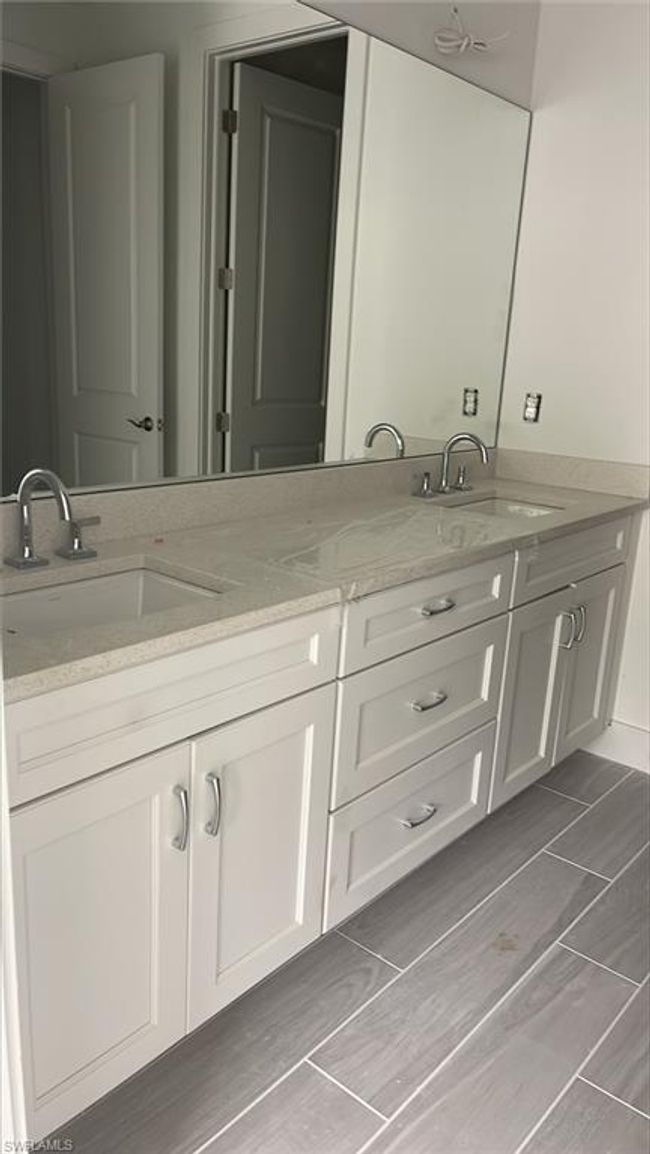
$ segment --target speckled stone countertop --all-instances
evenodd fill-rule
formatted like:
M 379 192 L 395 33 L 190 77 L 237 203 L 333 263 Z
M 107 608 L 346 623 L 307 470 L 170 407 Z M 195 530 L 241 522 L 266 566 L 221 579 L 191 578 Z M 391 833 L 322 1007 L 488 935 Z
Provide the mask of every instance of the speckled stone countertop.
M 307 508 L 301 513 L 239 520 L 151 537 L 140 537 L 102 543 L 98 559 L 72 564 L 54 557 L 48 568 L 26 573 L 3 568 L 0 589 L 3 596 L 133 569 L 146 568 L 215 591 L 217 596 L 142 617 L 136 621 L 80 627 L 29 637 L 3 631 L 5 702 L 9 703 L 296 616 L 429 575 L 438 574 L 640 510 L 648 503 L 636 498 L 505 481 L 491 481 L 466 494 L 426 500 L 406 495 Z M 516 514 L 495 515 L 462 506 L 493 496 L 520 506 Z M 541 515 L 526 506 L 538 504 L 552 510 Z

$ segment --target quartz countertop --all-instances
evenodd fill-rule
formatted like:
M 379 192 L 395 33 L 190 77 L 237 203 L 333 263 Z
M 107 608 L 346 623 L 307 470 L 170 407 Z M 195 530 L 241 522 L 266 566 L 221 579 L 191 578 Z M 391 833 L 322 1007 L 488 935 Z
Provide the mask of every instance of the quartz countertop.
M 141 617 L 135 622 L 87 626 L 30 637 L 13 636 L 3 628 L 5 702 L 9 703 L 160 658 L 262 626 L 338 604 L 412 580 L 438 574 L 637 511 L 648 503 L 637 498 L 498 480 L 478 486 L 470 493 L 426 500 L 407 495 L 383 497 L 338 505 L 326 504 L 265 518 L 249 518 L 149 537 L 145 536 L 102 543 L 98 558 L 73 564 L 55 557 L 47 568 L 25 573 L 3 568 L 0 589 L 3 596 L 142 567 L 210 589 L 218 596 Z M 496 496 L 521 507 L 516 515 L 493 515 L 458 505 Z M 539 516 L 527 506 L 549 506 L 551 511 Z

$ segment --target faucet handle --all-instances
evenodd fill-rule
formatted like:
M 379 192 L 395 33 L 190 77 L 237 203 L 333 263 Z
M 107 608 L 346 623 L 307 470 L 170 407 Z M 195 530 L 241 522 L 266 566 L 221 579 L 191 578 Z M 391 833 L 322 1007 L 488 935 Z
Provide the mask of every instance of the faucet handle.
M 73 518 L 69 523 L 70 537 L 69 544 L 56 550 L 57 555 L 69 560 L 91 559 L 97 556 L 97 550 L 88 546 L 84 546 L 80 532 L 83 527 L 100 524 L 102 519 L 95 514 L 87 517 Z
M 436 496 L 435 492 L 431 485 L 431 474 L 429 471 L 425 471 L 422 476 L 420 485 L 416 494 L 418 497 L 427 499 Z
M 466 480 L 466 465 L 461 463 L 458 467 L 457 476 L 453 488 L 458 491 L 465 492 L 472 490 L 472 485 Z

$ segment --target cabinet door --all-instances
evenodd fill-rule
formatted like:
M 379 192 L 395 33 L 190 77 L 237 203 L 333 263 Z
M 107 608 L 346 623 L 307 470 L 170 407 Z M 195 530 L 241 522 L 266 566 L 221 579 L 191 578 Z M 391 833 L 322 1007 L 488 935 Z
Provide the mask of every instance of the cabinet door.
M 192 1029 L 317 937 L 321 930 L 335 690 L 331 685 L 260 712 L 194 742 L 191 878 L 189 1021 Z
M 573 628 L 569 610 L 574 598 L 574 591 L 566 589 L 511 612 L 505 670 L 499 714 L 495 762 L 490 807 L 490 812 L 533 782 L 551 768 L 557 727 L 563 667 L 567 652 L 563 647 Z
M 178 746 L 31 805 L 12 815 L 20 1010 L 28 1131 L 33 1138 L 42 1136 L 90 1104 L 181 1037 L 185 1030 L 186 952 L 188 854 L 173 844 L 181 837 L 184 825 L 180 798 L 174 787 L 189 788 L 189 744 Z
M 603 730 L 608 719 L 605 715 L 610 681 L 613 673 L 612 659 L 624 572 L 622 565 L 579 582 L 573 593 L 573 608 L 577 621 L 576 641 L 569 653 L 565 669 L 556 748 L 554 761 L 559 761 L 595 738 Z

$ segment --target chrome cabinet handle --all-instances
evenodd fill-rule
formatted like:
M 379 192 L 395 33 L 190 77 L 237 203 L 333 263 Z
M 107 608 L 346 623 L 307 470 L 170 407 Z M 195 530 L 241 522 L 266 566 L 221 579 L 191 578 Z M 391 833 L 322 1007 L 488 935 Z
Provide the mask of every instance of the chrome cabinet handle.
M 426 618 L 430 618 L 455 608 L 455 602 L 451 597 L 446 597 L 440 599 L 436 604 L 423 606 L 420 610 L 421 615 Z
M 423 703 L 424 702 L 415 701 L 410 703 L 411 709 L 417 713 L 423 713 L 435 708 L 445 702 L 448 696 L 444 691 L 437 691 L 432 694 L 432 701 Z
M 222 805 L 220 778 L 215 773 L 210 773 L 206 775 L 206 782 L 212 787 L 214 798 L 214 813 L 212 818 L 205 826 L 205 832 L 211 837 L 217 837 L 220 828 Z
M 146 432 L 151 432 L 154 428 L 154 421 L 152 417 L 148 415 L 138 420 L 131 418 L 127 418 L 128 422 L 129 423 L 136 428 L 144 430 Z
M 423 807 L 424 813 L 422 817 L 415 819 L 405 818 L 407 819 L 399 819 L 403 828 L 411 830 L 417 828 L 431 819 L 438 812 L 438 807 L 431 803 L 423 803 Z
M 178 785 L 174 787 L 174 794 L 178 799 L 180 803 L 182 819 L 182 827 L 180 835 L 174 837 L 172 843 L 173 847 L 181 852 L 185 851 L 187 847 L 189 832 L 189 808 L 188 789 Z
M 579 605 L 576 611 L 580 616 L 580 623 L 575 638 L 576 643 L 580 644 L 583 640 L 586 632 L 587 620 L 586 607 L 583 605 Z
M 562 618 L 569 618 L 571 625 L 571 633 L 568 639 L 564 642 L 560 640 L 559 645 L 562 648 L 566 650 L 571 650 L 575 643 L 576 639 L 577 625 L 575 611 L 571 610 L 562 612 Z

